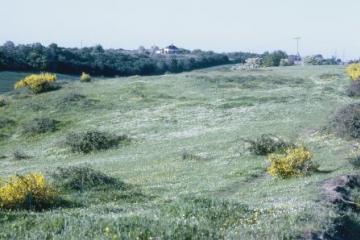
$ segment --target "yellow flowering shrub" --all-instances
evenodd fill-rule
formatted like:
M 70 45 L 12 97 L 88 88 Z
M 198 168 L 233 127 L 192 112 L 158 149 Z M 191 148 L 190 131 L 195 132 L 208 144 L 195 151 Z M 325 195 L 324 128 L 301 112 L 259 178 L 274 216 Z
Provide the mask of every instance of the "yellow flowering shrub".
M 360 80 L 360 63 L 355 63 L 357 64 L 353 64 L 349 65 L 346 69 L 346 72 L 352 80 Z
M 91 77 L 90 74 L 88 74 L 84 72 L 83 72 L 81 76 L 80 77 L 80 81 L 83 82 L 90 82 L 91 81 Z
M 312 161 L 312 153 L 304 147 L 299 147 L 295 148 L 291 148 L 287 150 L 285 154 L 275 154 L 269 155 L 269 159 L 271 163 L 268 169 L 268 173 L 273 176 L 276 176 L 284 178 L 295 176 L 302 176 L 308 174 L 308 173 L 317 169 L 317 167 Z
M 48 91 L 54 88 L 52 84 L 57 80 L 57 78 L 55 74 L 47 73 L 42 73 L 40 74 L 34 74 L 30 75 L 19 81 L 15 84 L 15 89 L 23 88 L 25 87 L 29 88 L 32 92 L 36 94 Z
M 40 173 L 31 173 L 23 176 L 18 175 L 10 177 L 9 181 L 6 182 L 0 181 L 0 208 L 9 209 L 32 209 L 39 210 L 51 207 L 55 200 L 57 196 L 57 192 L 49 185 L 44 176 Z

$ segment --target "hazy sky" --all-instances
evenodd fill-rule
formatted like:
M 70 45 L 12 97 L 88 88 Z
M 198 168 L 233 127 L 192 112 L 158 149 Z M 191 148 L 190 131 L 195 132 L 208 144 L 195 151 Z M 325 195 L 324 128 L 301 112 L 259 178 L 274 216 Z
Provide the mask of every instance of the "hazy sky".
M 55 42 L 62 46 L 80 46 L 82 41 L 83 46 L 91 46 L 99 43 L 105 47 L 132 49 L 137 48 L 141 45 L 148 47 L 154 45 L 163 46 L 173 43 L 178 46 L 190 49 L 200 48 L 205 50 L 226 51 L 245 51 L 262 52 L 266 50 L 284 49 L 289 53 L 296 53 L 296 45 L 292 37 L 301 36 L 300 53 L 305 54 L 321 53 L 329 57 L 337 52 L 337 57 L 356 58 L 360 57 L 360 0 L 202 0 L 46 0 L 1 0 L 0 17 L 0 43 L 11 40 L 17 43 L 27 43 L 40 42 L 46 45 Z

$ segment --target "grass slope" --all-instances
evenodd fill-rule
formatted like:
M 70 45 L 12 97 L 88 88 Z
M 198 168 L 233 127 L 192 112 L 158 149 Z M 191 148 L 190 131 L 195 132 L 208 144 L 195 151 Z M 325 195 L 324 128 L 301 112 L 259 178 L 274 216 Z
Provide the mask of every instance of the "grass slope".
M 352 168 L 346 159 L 358 143 L 347 142 L 321 130 L 326 126 L 329 115 L 338 108 L 353 101 L 344 94 L 348 79 L 343 75 L 344 69 L 338 66 L 323 66 L 319 67 L 298 67 L 272 68 L 250 72 L 230 70 L 229 66 L 171 75 L 100 80 L 87 84 L 72 82 L 63 86 L 62 90 L 31 96 L 22 93 L 11 97 L 9 106 L 0 109 L 0 114 L 14 120 L 16 124 L 2 129 L 8 137 L 0 143 L 0 155 L 8 156 L 0 160 L 0 177 L 6 177 L 18 173 L 33 171 L 49 172 L 58 166 L 89 164 L 95 168 L 116 177 L 138 189 L 144 197 L 133 194 L 120 197 L 116 191 L 74 195 L 68 196 L 83 202 L 82 206 L 72 207 L 37 213 L 31 212 L 0 212 L 0 237 L 14 239 L 89 239 L 125 239 L 159 237 L 166 239 L 185 239 L 189 237 L 197 239 L 290 239 L 331 228 L 332 220 L 336 218 L 336 211 L 322 201 L 321 184 L 326 179 L 352 172 Z M 283 180 L 271 178 L 266 172 L 267 158 L 252 155 L 244 148 L 243 138 L 254 138 L 267 133 L 272 133 L 305 145 L 314 152 L 314 161 L 320 164 L 320 172 L 307 177 Z M 95 129 L 120 134 L 126 134 L 132 139 L 130 144 L 117 148 L 85 155 L 73 153 L 62 144 L 68 132 Z M 21 125 L 37 117 L 47 117 L 61 121 L 60 131 L 32 137 L 21 134 Z M 20 149 L 32 158 L 15 161 L 9 156 L 15 149 Z M 85 95 L 80 100 L 67 102 L 66 97 L 74 93 Z

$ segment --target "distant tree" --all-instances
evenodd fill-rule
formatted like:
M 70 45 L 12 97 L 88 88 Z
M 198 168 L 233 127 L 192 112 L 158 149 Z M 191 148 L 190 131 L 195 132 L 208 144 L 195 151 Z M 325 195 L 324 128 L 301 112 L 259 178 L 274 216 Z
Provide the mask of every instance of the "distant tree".
M 271 53 L 267 52 L 264 53 L 262 57 L 263 59 L 263 66 L 268 67 L 279 66 L 280 64 L 281 59 L 285 59 L 289 57 L 288 56 L 284 51 L 279 50 Z
M 321 54 L 317 54 L 317 55 L 306 56 L 303 61 L 305 65 L 322 65 L 324 60 L 323 56 Z
M 290 60 L 292 59 L 287 58 L 285 59 L 281 59 L 279 65 L 280 66 L 293 66 L 294 65 L 294 61 Z

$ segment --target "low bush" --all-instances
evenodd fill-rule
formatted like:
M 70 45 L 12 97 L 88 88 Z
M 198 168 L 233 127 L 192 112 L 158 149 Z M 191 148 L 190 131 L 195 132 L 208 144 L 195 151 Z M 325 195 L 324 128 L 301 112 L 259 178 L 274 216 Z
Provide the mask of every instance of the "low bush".
M 354 80 L 359 80 L 360 78 L 360 63 L 355 63 L 350 65 L 346 68 L 346 72 L 351 79 Z
M 297 147 L 299 148 L 288 149 L 285 154 L 273 154 L 269 155 L 269 159 L 271 163 L 268 169 L 268 173 L 273 176 L 277 176 L 282 178 L 286 178 L 294 176 L 303 176 L 309 174 L 309 173 L 317 170 L 318 166 L 312 162 L 312 153 L 304 147 Z
M 57 78 L 55 74 L 46 73 L 42 73 L 40 74 L 33 74 L 26 77 L 22 80 L 18 81 L 15 85 L 15 89 L 23 88 L 26 87 L 31 90 L 34 94 L 37 94 L 49 91 L 56 89 L 56 87 L 54 84 Z
M 13 126 L 15 125 L 15 121 L 11 119 L 3 117 L 0 117 L 0 129 Z
M 208 160 L 210 159 L 206 156 L 202 156 L 197 154 L 192 153 L 185 149 L 184 148 L 181 152 L 181 156 L 182 160 Z
M 31 157 L 24 152 L 24 151 L 18 149 L 14 151 L 13 150 L 12 155 L 14 160 L 22 160 L 30 158 Z
M 3 141 L 9 137 L 7 134 L 0 133 L 0 141 Z
M 360 81 L 352 81 L 348 88 L 347 88 L 346 92 L 347 96 L 352 97 L 359 97 L 360 95 Z
M 257 155 L 265 155 L 276 152 L 284 152 L 286 149 L 291 148 L 296 146 L 294 144 L 285 142 L 284 140 L 274 135 L 270 134 L 263 134 L 258 138 L 254 140 L 246 139 L 243 140 L 251 145 L 248 148 L 249 151 Z
M 93 105 L 98 101 L 93 99 L 88 99 L 86 96 L 79 93 L 73 92 L 74 93 L 70 93 L 58 99 L 57 99 L 56 103 L 57 107 L 63 109 L 75 107 L 79 107 L 83 108 L 95 106 Z
M 340 109 L 340 110 L 335 113 L 330 121 L 330 125 L 329 128 L 339 136 L 341 137 L 350 138 L 360 138 L 360 103 L 354 103 Z
M 325 73 L 323 74 L 322 74 L 318 77 L 321 79 L 325 80 L 329 79 L 333 79 L 340 78 L 341 76 L 340 74 L 332 73 Z
M 62 102 L 66 103 L 70 103 L 77 102 L 81 100 L 86 99 L 86 96 L 83 95 L 79 93 L 73 92 L 68 94 L 62 98 Z
M 5 97 L 0 96 L 0 107 L 4 107 L 4 106 L 8 105 L 8 102 Z
M 84 72 L 83 72 L 81 76 L 80 77 L 80 81 L 83 82 L 90 82 L 91 81 L 91 77 L 90 74 L 88 74 Z
M 360 155 L 357 155 L 357 156 L 349 158 L 348 160 L 351 165 L 356 169 L 359 169 L 360 167 Z
M 81 133 L 71 133 L 66 137 L 65 144 L 69 146 L 73 152 L 87 153 L 98 150 L 105 150 L 116 146 L 122 141 L 128 140 L 128 137 L 126 135 L 120 136 L 115 136 L 108 133 L 96 131 L 89 131 Z
M 31 173 L 26 175 L 17 175 L 12 177 L 6 182 L 0 182 L 0 208 L 7 209 L 18 209 L 37 210 L 41 210 L 53 207 L 58 197 L 58 195 L 54 188 L 50 186 L 44 176 L 40 173 Z
M 54 120 L 49 118 L 35 118 L 30 122 L 26 123 L 23 127 L 23 133 L 33 135 L 45 133 L 49 132 L 53 132 L 57 130 L 57 126 L 59 122 L 59 121 Z
M 65 168 L 57 168 L 56 171 L 51 175 L 54 180 L 54 184 L 59 187 L 68 190 L 83 191 L 95 189 L 101 189 L 110 187 L 111 188 L 116 188 L 120 187 L 124 185 L 122 182 L 115 178 L 109 176 L 101 172 L 86 166 L 73 166 Z

